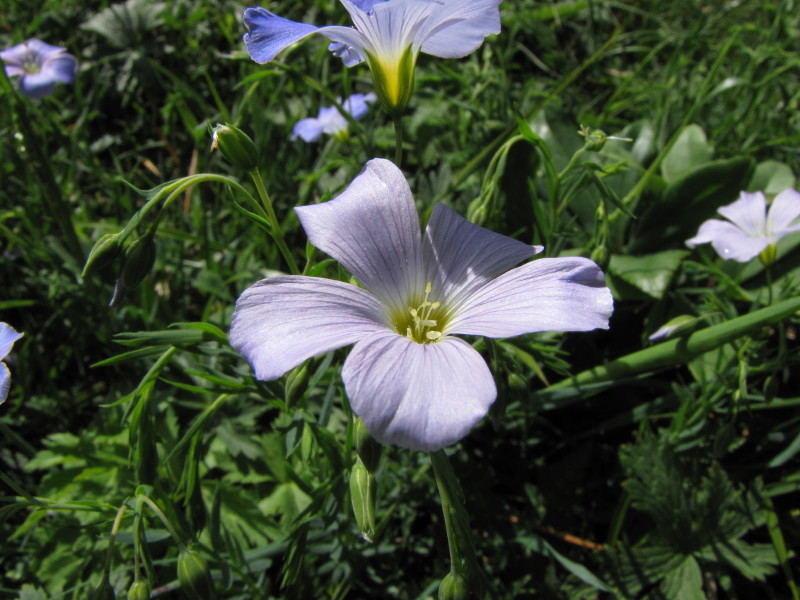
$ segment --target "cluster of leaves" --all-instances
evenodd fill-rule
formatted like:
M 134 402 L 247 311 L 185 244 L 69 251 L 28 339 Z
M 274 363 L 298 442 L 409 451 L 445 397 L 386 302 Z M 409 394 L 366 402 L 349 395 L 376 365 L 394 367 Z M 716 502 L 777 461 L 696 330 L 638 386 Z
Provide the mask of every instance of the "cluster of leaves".
M 447 548 L 431 463 L 423 454 L 387 448 L 376 472 L 377 510 L 373 544 L 362 539 L 349 505 L 348 478 L 355 457 L 352 419 L 338 373 L 342 352 L 321 356 L 278 382 L 260 383 L 227 344 L 226 331 L 237 293 L 261 277 L 287 268 L 284 258 L 246 209 L 245 193 L 255 184 L 209 151 L 208 125 L 227 120 L 250 132 L 288 246 L 307 274 L 349 278 L 307 246 L 291 207 L 328 198 L 346 186 L 368 158 L 394 153 L 392 123 L 377 111 L 353 126 L 351 142 L 289 143 L 292 124 L 346 93 L 371 89 L 366 69 L 343 69 L 319 42 L 291 48 L 288 61 L 258 68 L 241 50 L 240 5 L 226 0 L 26 3 L 14 0 L 0 20 L 2 46 L 33 36 L 66 46 L 82 64 L 76 85 L 43 102 L 29 103 L 1 78 L 0 234 L 4 238 L 2 319 L 26 334 L 12 354 L 13 388 L 0 416 L 3 546 L 0 591 L 24 598 L 87 598 L 106 574 L 121 596 L 137 576 L 154 584 L 154 596 L 178 597 L 181 551 L 188 547 L 206 558 L 218 595 L 227 598 L 432 598 L 447 567 Z M 796 185 L 800 91 L 790 84 L 799 34 L 791 0 L 766 5 L 580 1 L 540 5 L 527 1 L 503 4 L 503 32 L 465 61 L 435 61 L 421 56 L 412 110 L 406 116 L 406 172 L 424 214 L 442 200 L 484 226 L 545 247 L 547 255 L 589 255 L 604 267 L 617 304 L 610 332 L 472 341 L 491 363 L 500 394 L 491 416 L 452 455 L 492 598 L 796 598 L 797 490 L 800 423 L 797 418 L 800 238 L 784 240 L 774 269 L 723 262 L 704 247 L 690 253 L 682 242 L 742 189 L 775 192 Z M 107 306 L 131 247 L 155 231 L 154 261 L 118 307 Z M 321 24 L 347 21 L 338 1 L 278 2 L 270 8 L 287 17 Z M 126 230 L 119 253 L 82 277 L 85 260 L 98 238 Z M 689 315 L 694 332 L 651 346 L 646 337 L 676 315 Z M 218 177 L 183 186 L 162 182 L 207 172 Z M 597 127 L 631 142 L 596 138 Z

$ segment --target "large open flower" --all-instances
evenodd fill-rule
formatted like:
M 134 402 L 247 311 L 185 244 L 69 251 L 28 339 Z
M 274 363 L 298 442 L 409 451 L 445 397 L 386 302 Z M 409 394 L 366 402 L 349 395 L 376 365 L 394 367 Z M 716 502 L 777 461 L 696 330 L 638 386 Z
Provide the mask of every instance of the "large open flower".
M 767 263 L 774 261 L 776 243 L 784 236 L 800 229 L 800 193 L 790 188 L 780 193 L 775 197 L 767 211 L 765 195 L 761 192 L 750 193 L 742 192 L 738 200 L 728 205 L 718 208 L 718 212 L 728 220 L 710 219 L 701 225 L 696 236 L 686 241 L 687 246 L 694 248 L 697 244 L 710 243 L 722 258 L 745 263 L 761 253 Z
M 464 57 L 476 50 L 487 35 L 500 32 L 499 0 L 340 0 L 351 16 L 354 27 L 336 26 L 321 27 L 287 20 L 259 7 L 244 9 L 244 22 L 248 30 L 243 38 L 250 56 L 257 62 L 262 64 L 273 60 L 284 48 L 312 34 L 319 34 L 332 41 L 330 48 L 349 67 L 366 60 L 372 73 L 377 95 L 385 109 L 391 111 L 403 111 L 413 91 L 413 73 L 419 51 L 442 58 Z
M 49 45 L 37 39 L 32 39 L 7 49 L 0 51 L 0 59 L 4 60 L 6 76 L 20 76 L 19 85 L 21 91 L 30 98 L 40 98 L 51 93 L 58 82 L 69 83 L 73 82 L 77 68 L 77 62 L 74 56 L 67 53 L 65 48 Z
M 540 331 L 583 331 L 607 327 L 613 300 L 598 266 L 587 258 L 543 258 L 512 268 L 542 250 L 477 226 L 440 204 L 434 208 L 423 238 L 412 194 L 401 171 L 389 160 L 374 159 L 340 196 L 328 202 L 295 208 L 311 243 L 340 262 L 364 287 L 316 277 L 278 276 L 262 280 L 245 291 L 237 301 L 230 333 L 231 344 L 251 363 L 258 379 L 273 380 L 313 356 L 355 343 L 344 364 L 342 376 L 352 408 L 378 441 L 423 450 L 434 450 L 458 441 L 485 415 L 497 395 L 492 375 L 480 354 L 456 334 L 505 337 Z
M 311 117 L 302 119 L 295 123 L 291 139 L 293 140 L 299 137 L 307 142 L 313 142 L 320 138 L 323 133 L 331 135 L 344 142 L 349 136 L 349 122 L 336 106 L 329 107 L 321 107 L 316 118 Z M 340 98 L 338 101 L 342 104 L 342 108 L 356 120 L 360 120 L 367 115 L 369 104 L 375 101 L 376 97 L 374 93 L 367 94 L 353 94 L 342 103 Z
M 0 361 L 4 360 L 12 349 L 13 344 L 24 335 L 15 331 L 12 327 L 5 323 L 0 322 Z M 0 362 L 0 405 L 6 400 L 10 386 L 10 372 L 4 362 Z

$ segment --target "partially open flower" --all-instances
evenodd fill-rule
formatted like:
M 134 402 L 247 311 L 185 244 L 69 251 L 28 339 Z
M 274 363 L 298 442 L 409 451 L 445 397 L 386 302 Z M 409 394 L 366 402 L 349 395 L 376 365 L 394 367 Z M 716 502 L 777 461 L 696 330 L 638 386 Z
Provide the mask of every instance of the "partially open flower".
M 258 379 L 273 380 L 313 356 L 355 343 L 343 367 L 342 376 L 352 409 L 376 440 L 420 450 L 435 450 L 459 441 L 484 417 L 497 395 L 494 379 L 480 353 L 456 334 L 501 338 L 542 331 L 585 331 L 606 327 L 614 305 L 602 271 L 591 260 L 579 257 L 543 258 L 514 267 L 543 250 L 474 225 L 441 203 L 434 208 L 423 237 L 414 201 L 402 172 L 389 160 L 373 159 L 345 191 L 332 201 L 295 208 L 311 243 L 341 263 L 364 287 L 316 277 L 281 276 L 264 279 L 245 291 L 237 302 L 229 335 L 232 346 L 250 362 Z
M 344 142 L 349 136 L 348 121 L 336 106 L 320 108 L 317 118 L 307 118 L 299 120 L 294 126 L 291 139 L 295 140 L 299 137 L 307 142 L 313 142 L 320 138 L 323 133 L 331 135 Z M 377 97 L 373 92 L 366 94 L 353 94 L 342 103 L 340 99 L 338 101 L 342 104 L 342 108 L 356 120 L 362 119 L 368 112 L 369 104 L 375 101 Z
M 271 61 L 286 47 L 316 32 L 332 41 L 328 48 L 349 67 L 366 60 L 372 73 L 376 92 L 383 107 L 390 112 L 399 112 L 405 109 L 413 91 L 414 69 L 419 52 L 445 58 L 463 57 L 475 51 L 487 35 L 500 33 L 499 0 L 340 0 L 351 16 L 354 27 L 336 26 L 319 27 L 282 18 L 261 7 L 246 8 L 244 12 L 244 22 L 248 30 L 243 38 L 252 59 L 261 64 Z
M 697 244 L 710 243 L 721 257 L 741 262 L 746 262 L 761 254 L 766 265 L 773 262 L 775 257 L 775 246 L 780 239 L 791 232 L 800 231 L 800 194 L 791 188 L 778 194 L 772 202 L 767 213 L 766 198 L 762 192 L 748 193 L 743 191 L 737 201 L 719 208 L 718 212 L 728 220 L 710 219 L 701 225 L 696 236 L 686 241 L 687 247 L 694 248 Z
M 21 91 L 30 98 L 40 98 L 51 93 L 58 82 L 67 83 L 73 83 L 77 69 L 77 61 L 74 56 L 67 53 L 65 48 L 49 45 L 37 39 L 32 39 L 7 49 L 0 51 L 0 58 L 5 62 L 5 72 L 8 77 L 20 76 L 19 85 Z

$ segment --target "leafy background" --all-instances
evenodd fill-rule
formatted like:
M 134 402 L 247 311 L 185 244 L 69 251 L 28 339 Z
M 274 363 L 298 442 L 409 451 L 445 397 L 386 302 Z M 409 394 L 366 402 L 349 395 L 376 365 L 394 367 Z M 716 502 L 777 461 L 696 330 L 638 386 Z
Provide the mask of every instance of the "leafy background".
M 25 334 L 9 357 L 13 390 L 0 412 L 3 538 L 0 592 L 18 598 L 86 598 L 100 588 L 104 571 L 121 598 L 139 569 L 150 580 L 154 597 L 179 597 L 177 537 L 207 562 L 221 598 L 432 598 L 449 567 L 443 519 L 430 462 L 425 454 L 385 447 L 378 471 L 375 543 L 363 541 L 351 511 L 348 482 L 354 458 L 352 423 L 338 373 L 345 352 L 330 353 L 278 382 L 259 383 L 225 338 L 234 302 L 244 287 L 287 266 L 266 233 L 237 208 L 242 196 L 230 185 L 207 183 L 188 188 L 137 226 L 129 243 L 157 223 L 155 265 L 119 306 L 108 306 L 123 257 L 81 276 L 87 255 L 100 236 L 121 230 L 163 182 L 203 172 L 229 176 L 253 190 L 252 180 L 210 149 L 210 125 L 233 122 L 253 137 L 259 152 L 259 169 L 296 260 L 320 275 L 347 278 L 318 253 L 311 253 L 291 207 L 328 198 L 342 190 L 370 157 L 394 155 L 392 122 L 377 109 L 351 130 L 351 141 L 289 142 L 292 124 L 339 96 L 372 89 L 367 68 L 346 69 L 314 38 L 292 48 L 277 63 L 258 67 L 242 51 L 241 5 L 227 0 L 9 1 L 0 15 L 0 45 L 7 47 L 33 36 L 66 47 L 81 62 L 77 80 L 43 101 L 28 102 L 7 79 L 0 81 L 0 232 L 3 242 L 1 318 Z M 521 0 L 501 4 L 503 31 L 463 61 L 420 56 L 406 136 L 404 169 L 423 215 L 441 201 L 487 227 L 545 247 L 547 256 L 583 254 L 602 264 L 615 297 L 615 313 L 608 332 L 530 335 L 503 341 L 472 340 L 491 364 L 501 394 L 489 418 L 452 450 L 451 462 L 463 488 L 474 544 L 494 598 L 796 598 L 800 437 L 797 328 L 800 235 L 782 240 L 775 268 L 721 261 L 708 246 L 689 251 L 682 242 L 741 190 L 776 192 L 797 185 L 800 124 L 797 2 L 613 2 L 604 0 L 544 3 Z M 287 18 L 320 24 L 348 22 L 343 7 L 334 0 L 271 3 L 270 9 Z M 656 346 L 646 338 L 677 314 L 697 317 L 691 336 Z M 631 140 L 586 147 L 581 125 Z M 175 536 L 143 497 L 161 509 Z

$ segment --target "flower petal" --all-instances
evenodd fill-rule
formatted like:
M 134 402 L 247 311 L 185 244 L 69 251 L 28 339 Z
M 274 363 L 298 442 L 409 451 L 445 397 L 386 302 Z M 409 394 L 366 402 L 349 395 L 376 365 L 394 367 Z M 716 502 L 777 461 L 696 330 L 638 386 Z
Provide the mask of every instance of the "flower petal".
M 605 286 L 603 273 L 597 265 L 589 259 L 578 257 L 546 258 L 533 261 L 508 272 L 480 288 L 455 309 L 455 315 L 448 323 L 446 333 L 472 334 L 493 337 L 507 337 L 528 333 L 546 331 L 586 331 L 598 328 L 606 329 L 613 310 L 613 300 L 610 290 Z
M 319 119 L 315 118 L 306 118 L 300 120 L 294 125 L 291 140 L 295 140 L 298 136 L 306 142 L 312 142 L 317 140 L 323 134 L 323 126 Z
M 348 128 L 348 123 L 345 117 L 340 113 L 338 108 L 334 106 L 330 107 L 322 107 L 319 112 L 318 117 L 325 133 L 331 134 L 335 134 Z
M 501 24 L 499 10 L 500 0 L 443 0 L 438 8 L 426 21 L 425 28 L 417 34 L 424 39 L 420 42 L 422 52 L 442 58 L 457 58 L 465 56 L 473 52 L 480 46 L 487 35 L 501 33 Z
M 28 49 L 38 55 L 43 59 L 47 59 L 49 56 L 67 51 L 64 48 L 48 44 L 36 38 L 26 41 Z
M 229 335 L 230 343 L 252 366 L 258 379 L 272 381 L 310 357 L 351 344 L 369 334 L 386 329 L 381 316 L 381 306 L 370 294 L 349 284 L 325 279 L 299 276 L 281 276 L 262 280 L 243 292 L 236 304 Z
M 766 235 L 766 200 L 762 192 L 749 193 L 745 192 L 741 192 L 739 199 L 731 204 L 719 208 L 718 212 L 745 232 L 749 236 L 757 237 Z
M 296 22 L 280 17 L 261 7 L 251 7 L 245 9 L 243 15 L 244 23 L 248 30 L 242 37 L 250 56 L 257 63 L 262 64 L 272 61 L 281 51 L 290 45 L 318 31 L 318 27 L 308 24 Z
M 10 352 L 14 343 L 25 334 L 16 332 L 11 326 L 4 322 L 0 322 L 0 360 L 3 360 Z
M 65 83 L 73 83 L 76 74 L 78 65 L 75 57 L 65 52 L 61 52 L 56 55 L 48 57 L 43 63 L 41 73 L 48 76 L 53 80 Z
M 729 259 L 741 262 L 747 262 L 756 256 L 769 245 L 771 239 L 766 236 L 753 237 L 749 235 L 739 227 L 729 222 L 715 219 L 711 219 L 701 225 L 696 236 L 685 242 L 688 247 L 693 248 L 698 244 L 711 243 L 722 259 Z
M 357 343 L 346 360 L 341 374 L 353 411 L 362 419 L 371 435 L 379 441 L 419 450 L 430 451 L 455 443 L 467 434 L 485 415 L 497 396 L 492 376 L 483 358 L 468 344 L 459 338 L 445 338 L 436 343 L 419 344 L 394 333 L 386 332 L 372 336 Z
M 397 311 L 406 313 L 408 299 L 415 296 L 424 286 L 421 256 L 421 236 L 418 217 L 410 189 L 402 173 L 392 162 L 382 159 L 373 159 L 368 162 L 363 170 L 343 193 L 329 202 L 299 207 L 295 209 L 311 243 L 338 261 L 384 304 Z
M 373 93 L 369 93 L 367 94 L 352 94 L 343 104 L 343 108 L 352 115 L 355 120 L 359 120 L 365 117 L 369 109 L 369 104 L 377 100 L 377 96 Z
M 50 94 L 54 91 L 57 82 L 47 74 L 41 72 L 34 74 L 27 74 L 21 77 L 19 81 L 19 85 L 21 92 L 29 98 L 34 99 L 41 98 Z
M 800 193 L 792 189 L 787 189 L 777 195 L 772 202 L 767 218 L 767 230 L 774 237 L 774 241 L 776 241 L 785 235 L 791 232 L 800 230 L 800 198 Z
M 4 403 L 7 398 L 10 387 L 10 373 L 7 367 L 4 363 L 0 362 L 0 404 Z
M 1 51 L 0 52 L 0 58 L 5 62 L 7 66 L 10 65 L 21 67 L 26 57 L 31 53 L 27 42 L 24 42 Z
M 434 209 L 426 229 L 423 244 L 423 261 L 426 266 L 426 280 L 433 284 L 433 293 L 431 297 L 444 303 L 458 303 L 460 298 L 466 297 L 472 291 L 542 250 L 541 246 L 532 246 L 473 224 L 443 204 L 437 204 Z

